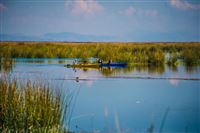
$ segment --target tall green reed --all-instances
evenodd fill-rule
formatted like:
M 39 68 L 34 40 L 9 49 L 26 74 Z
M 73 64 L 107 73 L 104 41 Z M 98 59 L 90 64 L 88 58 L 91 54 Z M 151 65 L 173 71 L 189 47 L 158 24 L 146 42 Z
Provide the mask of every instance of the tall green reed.
M 63 126 L 62 120 L 65 115 L 62 114 L 62 112 L 66 112 L 68 106 L 61 106 L 63 102 L 61 94 L 61 91 L 54 91 L 49 85 L 39 84 L 35 82 L 28 81 L 25 83 L 20 83 L 15 79 L 10 79 L 0 75 L 0 116 L 1 116 L 0 120 L 1 124 L 0 131 L 3 132 L 63 132 L 68 130 L 64 129 Z

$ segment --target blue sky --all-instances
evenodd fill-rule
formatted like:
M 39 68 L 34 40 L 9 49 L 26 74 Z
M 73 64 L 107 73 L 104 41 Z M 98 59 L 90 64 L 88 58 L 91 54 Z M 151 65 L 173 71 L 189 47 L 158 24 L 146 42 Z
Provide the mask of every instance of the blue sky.
M 1 19 L 0 23 L 1 27 L 1 34 L 11 34 L 33 36 L 41 36 L 48 33 L 52 33 L 71 32 L 85 35 L 106 36 L 115 36 L 117 41 L 199 41 L 200 35 L 200 0 L 0 0 L 0 7 Z

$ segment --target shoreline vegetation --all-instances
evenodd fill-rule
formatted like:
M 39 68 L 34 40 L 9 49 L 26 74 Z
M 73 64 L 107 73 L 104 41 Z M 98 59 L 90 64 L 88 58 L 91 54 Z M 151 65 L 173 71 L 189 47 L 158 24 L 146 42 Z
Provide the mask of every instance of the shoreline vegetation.
M 0 106 L 1 122 L 0 131 L 3 132 L 60 132 L 66 132 L 62 125 L 62 121 L 64 120 L 62 112 L 66 112 L 68 106 L 61 106 L 63 101 L 60 91 L 56 90 L 52 90 L 50 86 L 43 83 L 38 83 L 30 81 L 24 82 L 23 83 L 16 79 L 12 79 L 1 75 L 0 80 Z
M 70 43 L 60 42 L 1 42 L 0 47 L 0 58 L 79 58 L 86 59 L 92 57 L 101 59 L 105 61 L 112 60 L 116 62 L 125 62 L 131 65 L 138 65 L 142 64 L 155 65 L 161 65 L 165 64 L 172 65 L 177 65 L 180 60 L 184 65 L 191 66 L 200 64 L 200 42 L 189 42 L 169 43 L 165 42 L 161 43 L 133 43 L 129 42 L 125 43 L 115 42 L 117 43 L 105 42 L 76 43 L 74 42 Z

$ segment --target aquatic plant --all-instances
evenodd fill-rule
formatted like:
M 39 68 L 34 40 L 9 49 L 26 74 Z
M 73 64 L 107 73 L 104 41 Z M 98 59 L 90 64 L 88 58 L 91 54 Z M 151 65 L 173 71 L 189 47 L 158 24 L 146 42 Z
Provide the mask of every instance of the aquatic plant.
M 190 66 L 197 65 L 199 62 L 198 61 L 200 58 L 199 54 L 200 52 L 195 49 L 189 48 L 191 49 L 184 49 L 181 53 L 181 57 L 183 60 L 185 64 L 185 65 Z
M 11 58 L 0 58 L 0 71 L 5 72 L 13 71 L 12 70 L 15 64 L 15 61 Z
M 15 79 L 10 79 L 5 77 L 1 75 L 0 80 L 0 114 L 1 118 L 0 123 L 0 131 L 3 132 L 64 132 L 64 129 L 62 127 L 62 116 L 63 118 L 62 111 L 67 110 L 67 106 L 61 107 L 62 102 L 61 95 L 60 91 L 53 91 L 49 85 L 39 84 L 34 82 L 28 81 L 25 83 L 19 83 L 19 81 Z
M 176 66 L 178 61 L 178 56 L 176 52 L 172 52 L 174 53 L 169 54 L 169 59 L 168 57 L 167 64 L 170 66 Z

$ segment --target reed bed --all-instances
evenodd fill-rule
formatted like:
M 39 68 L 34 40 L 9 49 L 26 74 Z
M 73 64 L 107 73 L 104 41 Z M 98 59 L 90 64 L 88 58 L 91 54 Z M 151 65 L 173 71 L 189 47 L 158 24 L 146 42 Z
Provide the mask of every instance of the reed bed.
M 0 58 L 4 57 L 5 58 L 64 58 L 86 58 L 93 57 L 102 59 L 106 61 L 110 59 L 114 61 L 132 63 L 136 64 L 138 63 L 142 64 L 161 65 L 165 63 L 172 65 L 177 65 L 177 60 L 181 60 L 185 65 L 200 65 L 200 42 L 182 43 L 108 43 L 104 42 L 100 43 L 96 42 L 90 43 L 75 43 L 53 42 L 1 42 L 0 49 Z
M 0 58 L 0 71 L 3 72 L 7 72 L 12 71 L 12 70 L 15 65 L 15 63 L 13 59 L 9 58 Z
M 11 79 L 1 76 L 0 79 L 0 114 L 1 118 L 0 123 L 0 132 L 63 132 L 65 131 L 62 126 L 62 121 L 63 113 L 62 115 L 63 110 L 68 110 L 66 105 L 65 108 L 61 107 L 62 102 L 61 95 L 60 91 L 53 91 L 49 85 L 39 84 L 34 82 L 28 81 L 25 83 L 19 83 L 19 81 L 15 79 Z

